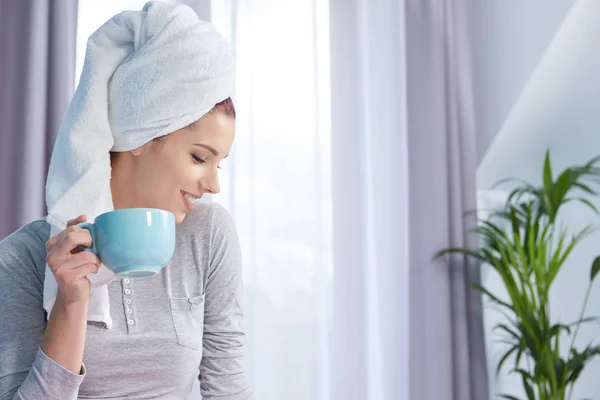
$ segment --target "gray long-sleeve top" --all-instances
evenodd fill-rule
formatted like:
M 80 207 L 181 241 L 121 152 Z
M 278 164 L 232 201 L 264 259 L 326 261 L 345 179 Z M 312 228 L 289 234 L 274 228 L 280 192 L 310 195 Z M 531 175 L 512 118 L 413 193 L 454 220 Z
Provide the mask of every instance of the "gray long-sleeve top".
M 43 220 L 30 223 L 0 242 L 0 399 L 54 400 L 85 399 L 186 399 L 196 378 L 200 379 L 201 392 L 204 399 L 247 400 L 253 398 L 242 364 L 243 343 L 241 251 L 235 227 L 229 213 L 216 203 L 200 203 L 177 227 L 176 249 L 172 262 L 152 278 L 116 280 L 109 284 L 110 307 L 113 324 L 112 329 L 106 329 L 103 324 L 88 322 L 81 374 L 73 374 L 46 356 L 40 347 L 47 321 L 42 303 L 46 253 L 45 244 L 49 236 L 50 226 Z

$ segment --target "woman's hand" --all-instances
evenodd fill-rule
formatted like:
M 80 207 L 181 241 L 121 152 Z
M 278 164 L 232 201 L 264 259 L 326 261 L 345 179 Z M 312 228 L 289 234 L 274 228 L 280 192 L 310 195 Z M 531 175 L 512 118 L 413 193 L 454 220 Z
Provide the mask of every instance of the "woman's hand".
M 68 222 L 67 228 L 46 242 L 47 262 L 58 284 L 57 300 L 60 299 L 64 305 L 87 302 L 91 291 L 91 283 L 86 276 L 91 273 L 97 273 L 101 263 L 99 257 L 92 252 L 80 250 L 78 246 L 88 247 L 92 246 L 92 237 L 86 229 L 81 228 L 75 225 L 88 219 L 84 214 Z

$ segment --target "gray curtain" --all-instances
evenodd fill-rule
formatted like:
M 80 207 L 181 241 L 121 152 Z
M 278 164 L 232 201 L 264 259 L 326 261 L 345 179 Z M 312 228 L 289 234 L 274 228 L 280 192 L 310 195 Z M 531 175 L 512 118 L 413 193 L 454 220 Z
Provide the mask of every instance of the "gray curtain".
M 2 0 L 0 4 L 0 92 L 0 238 L 1 239 L 31 220 L 45 216 L 45 181 L 54 140 L 74 89 L 77 0 Z
M 408 124 L 410 159 L 411 246 L 410 261 L 411 351 L 410 355 L 411 377 L 411 399 L 460 400 L 482 400 L 488 398 L 481 297 L 469 284 L 480 280 L 479 268 L 473 260 L 458 257 L 449 262 L 431 262 L 432 254 L 444 247 L 476 247 L 476 239 L 468 230 L 476 225 L 476 193 L 475 176 L 477 162 L 471 82 L 472 78 L 469 51 L 465 0 L 407 0 L 407 33 Z

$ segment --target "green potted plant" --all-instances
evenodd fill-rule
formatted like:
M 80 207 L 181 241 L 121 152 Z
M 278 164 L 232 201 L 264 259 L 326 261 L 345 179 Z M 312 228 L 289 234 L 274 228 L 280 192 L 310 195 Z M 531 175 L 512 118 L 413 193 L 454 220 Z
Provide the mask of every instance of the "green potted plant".
M 491 213 L 490 217 L 480 221 L 474 230 L 479 239 L 479 249 L 449 248 L 438 251 L 435 258 L 457 253 L 476 258 L 481 263 L 488 264 L 498 273 L 508 293 L 508 299 L 504 300 L 478 283 L 473 283 L 474 287 L 502 311 L 506 320 L 493 328 L 501 333 L 501 341 L 508 345 L 497 365 L 497 373 L 512 355 L 514 362 L 509 372 L 519 374 L 528 400 L 562 400 L 571 399 L 573 388 L 585 366 L 600 353 L 600 346 L 590 344 L 583 348 L 576 348 L 575 342 L 580 326 L 596 319 L 584 317 L 593 281 L 600 270 L 600 257 L 595 258 L 591 266 L 588 287 L 578 320 L 570 323 L 551 321 L 549 307 L 549 293 L 553 283 L 572 251 L 592 230 L 591 224 L 575 234 L 568 234 L 567 229 L 559 224 L 557 218 L 562 206 L 570 202 L 580 202 L 598 214 L 598 210 L 588 198 L 597 194 L 589 185 L 599 182 L 600 169 L 597 165 L 600 156 L 583 165 L 566 168 L 554 181 L 549 153 L 547 151 L 543 167 L 543 181 L 539 187 L 521 180 L 509 179 L 497 183 L 516 182 L 503 207 Z M 502 398 L 513 400 L 518 398 L 508 394 L 501 394 Z

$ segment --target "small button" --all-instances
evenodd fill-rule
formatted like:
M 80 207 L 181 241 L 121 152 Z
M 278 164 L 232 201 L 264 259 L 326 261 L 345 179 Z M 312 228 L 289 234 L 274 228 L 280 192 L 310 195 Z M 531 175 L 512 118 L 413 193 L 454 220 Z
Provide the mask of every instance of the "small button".
M 131 290 L 127 288 L 127 290 L 126 288 L 124 292 L 126 292 L 124 293 L 128 295 L 131 294 Z
M 131 282 L 132 281 L 128 278 L 124 279 L 124 281 L 125 284 L 130 284 Z
M 127 321 L 128 325 L 133 326 L 135 323 L 136 322 L 132 319 L 130 319 Z
M 127 312 L 128 314 L 132 314 L 133 312 L 134 311 L 130 308 L 127 308 Z
M 131 299 L 127 299 L 125 300 L 126 304 L 130 305 L 131 303 L 132 305 L 132 300 Z

